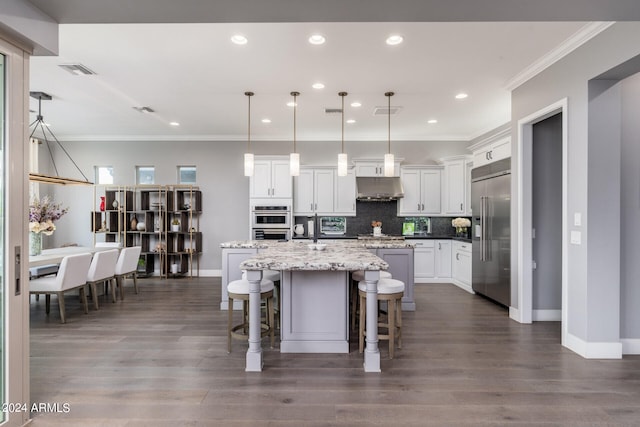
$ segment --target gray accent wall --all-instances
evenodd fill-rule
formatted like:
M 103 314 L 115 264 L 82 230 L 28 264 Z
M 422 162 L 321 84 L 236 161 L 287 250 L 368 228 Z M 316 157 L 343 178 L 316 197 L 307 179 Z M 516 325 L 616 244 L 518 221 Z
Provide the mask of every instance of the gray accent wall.
M 135 166 L 156 166 L 156 184 L 175 184 L 177 180 L 177 165 L 195 165 L 197 169 L 197 184 L 203 192 L 203 212 L 200 223 L 203 234 L 203 252 L 200 265 L 201 270 L 221 270 L 221 242 L 249 238 L 249 178 L 243 176 L 243 154 L 246 149 L 246 141 L 130 142 L 63 142 L 63 145 L 85 174 L 92 180 L 95 165 L 114 167 L 115 185 L 131 185 L 135 183 Z M 45 247 L 53 247 L 68 243 L 92 245 L 93 241 L 90 231 L 90 213 L 93 201 L 92 187 L 41 186 L 41 194 L 54 193 L 56 199 L 70 206 L 70 212 L 57 223 L 58 229 L 52 236 L 45 239 Z M 392 141 L 391 148 L 396 157 L 405 159 L 402 164 L 433 164 L 441 157 L 453 155 L 469 154 L 467 141 L 432 141 L 424 142 Z M 335 165 L 340 147 L 340 141 L 319 142 L 299 141 L 296 147 L 301 156 L 301 163 L 307 165 Z M 387 148 L 387 141 L 347 142 L 345 149 L 351 158 L 382 158 Z M 251 150 L 257 155 L 287 155 L 292 149 L 292 141 L 253 141 Z M 57 150 L 55 156 L 60 175 L 78 178 L 77 173 L 66 159 Z M 46 148 L 40 145 L 41 170 L 50 170 Z
M 601 202 L 608 200 L 604 192 L 613 191 L 620 192 L 620 178 L 609 155 L 598 158 L 597 154 L 606 151 L 606 144 L 613 144 L 612 149 L 619 152 L 619 131 L 606 136 L 592 134 L 596 130 L 588 124 L 597 117 L 590 114 L 589 81 L 640 55 L 640 22 L 626 22 L 615 24 L 513 91 L 512 96 L 512 140 L 517 143 L 518 134 L 517 121 L 565 98 L 568 100 L 567 132 L 568 136 L 568 192 L 566 196 L 569 221 L 568 230 L 582 231 L 582 244 L 568 246 L 567 332 L 585 343 L 619 343 L 620 338 L 638 336 L 638 331 L 625 329 L 624 336 L 620 336 L 619 321 L 629 316 L 624 310 L 631 305 L 640 306 L 640 300 L 628 301 L 620 313 L 620 304 L 611 300 L 621 294 L 626 295 L 628 283 L 620 282 L 620 262 L 590 267 L 589 263 L 606 248 L 614 245 L 613 252 L 620 249 L 620 235 L 616 220 L 612 225 L 602 221 L 612 216 L 602 212 L 609 209 L 620 209 L 601 203 L 590 203 L 590 199 Z M 512 254 L 512 291 L 517 293 L 518 277 L 517 254 L 515 250 Z M 582 226 L 573 226 L 573 213 L 582 213 Z M 640 256 L 636 247 L 624 256 L 637 260 Z M 518 144 L 513 143 L 513 159 L 518 155 Z M 514 184 L 512 194 L 515 200 L 519 196 L 518 189 Z M 595 231 L 604 227 L 608 227 L 610 234 Z M 517 177 L 518 165 L 514 162 L 512 170 Z M 513 246 L 517 247 L 517 234 L 512 237 Z M 517 207 L 514 203 L 513 215 L 517 218 Z M 627 68 L 625 78 L 634 71 Z
M 640 229 L 638 225 L 640 221 L 640 72 L 620 82 L 622 86 L 622 133 L 621 142 L 620 231 L 620 276 L 621 290 L 620 294 L 621 306 L 621 337 L 630 338 L 640 338 Z

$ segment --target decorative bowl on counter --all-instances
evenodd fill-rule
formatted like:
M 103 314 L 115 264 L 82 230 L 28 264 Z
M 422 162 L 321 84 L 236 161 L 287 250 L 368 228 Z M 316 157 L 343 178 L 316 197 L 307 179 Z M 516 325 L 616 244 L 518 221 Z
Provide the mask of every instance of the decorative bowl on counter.
M 317 250 L 321 251 L 326 249 L 327 244 L 323 243 L 311 243 L 307 245 L 309 249 L 313 250 Z

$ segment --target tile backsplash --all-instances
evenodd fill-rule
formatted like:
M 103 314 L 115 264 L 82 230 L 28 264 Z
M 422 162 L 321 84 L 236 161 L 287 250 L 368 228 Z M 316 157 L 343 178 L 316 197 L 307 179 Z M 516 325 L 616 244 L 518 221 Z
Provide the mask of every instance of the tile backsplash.
M 384 201 L 368 202 L 356 201 L 356 217 L 346 217 L 347 226 L 346 230 L 348 235 L 372 234 L 371 221 L 382 221 L 382 233 L 389 235 L 401 235 L 403 222 L 414 222 L 416 232 L 427 231 L 429 227 L 429 221 L 431 224 L 431 234 L 439 236 L 453 236 L 455 233 L 455 228 L 451 226 L 451 220 L 455 217 L 397 217 L 397 201 Z M 296 216 L 293 224 L 304 224 L 305 230 L 305 235 L 307 235 L 306 225 L 310 218 L 305 216 Z

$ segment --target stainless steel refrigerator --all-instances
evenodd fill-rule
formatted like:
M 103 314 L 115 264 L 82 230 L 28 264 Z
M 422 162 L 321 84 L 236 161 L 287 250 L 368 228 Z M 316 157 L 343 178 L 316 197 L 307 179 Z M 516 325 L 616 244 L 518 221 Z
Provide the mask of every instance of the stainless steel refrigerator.
M 511 186 L 510 157 L 490 164 L 472 169 L 471 199 L 472 213 L 472 287 L 474 291 L 508 307 L 511 301 L 510 282 L 510 192 Z

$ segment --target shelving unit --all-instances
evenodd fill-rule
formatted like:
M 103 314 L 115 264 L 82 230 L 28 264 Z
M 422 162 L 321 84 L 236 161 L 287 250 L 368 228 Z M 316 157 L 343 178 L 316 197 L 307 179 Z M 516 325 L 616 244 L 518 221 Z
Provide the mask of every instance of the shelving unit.
M 202 252 L 202 235 L 200 231 L 199 218 L 202 211 L 202 193 L 197 186 L 139 185 L 135 186 L 117 187 L 94 186 L 94 209 L 91 213 L 91 225 L 94 236 L 94 245 L 99 241 L 121 243 L 123 247 L 142 246 L 138 272 L 139 277 L 158 275 L 163 278 L 172 277 L 188 277 L 199 276 L 199 257 Z M 105 211 L 100 210 L 100 197 L 105 197 Z M 175 219 L 177 226 L 171 227 Z

